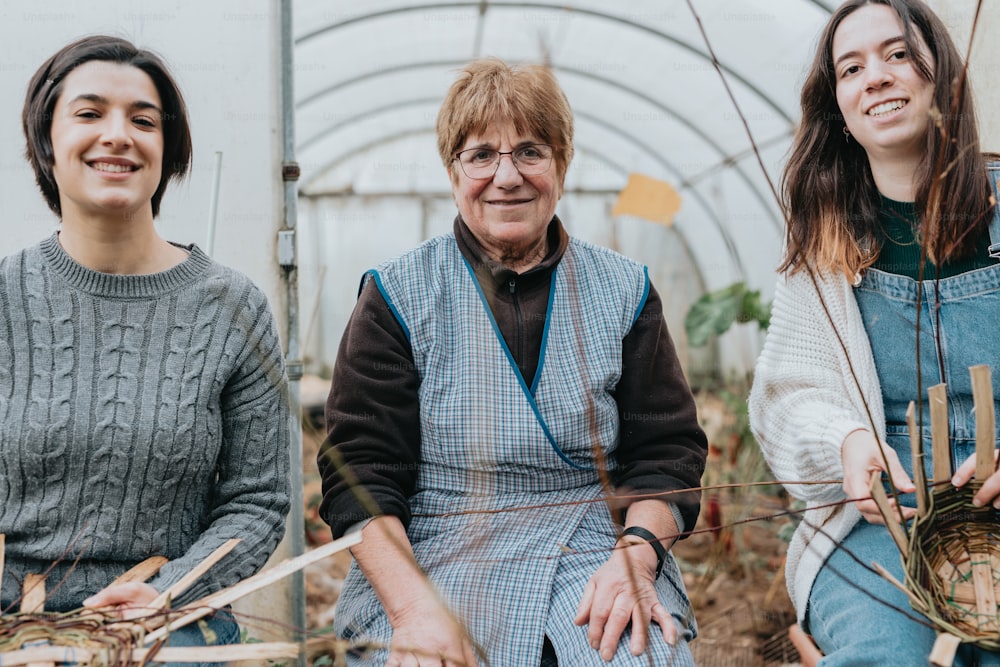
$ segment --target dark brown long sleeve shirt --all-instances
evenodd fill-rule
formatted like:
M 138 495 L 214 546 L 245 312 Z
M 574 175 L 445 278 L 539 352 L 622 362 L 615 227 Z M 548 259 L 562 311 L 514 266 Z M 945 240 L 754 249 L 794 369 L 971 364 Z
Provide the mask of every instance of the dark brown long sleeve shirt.
M 319 512 L 337 537 L 355 523 L 377 514 L 397 515 L 406 526 L 411 518 L 408 500 L 414 491 L 420 457 L 419 379 L 408 338 L 372 280 L 365 285 L 342 339 L 326 409 L 328 436 L 319 453 L 318 464 L 323 480 L 323 500 Z M 615 455 L 618 465 L 612 476 L 619 494 L 648 494 L 699 487 L 707 450 L 706 436 L 698 424 L 694 401 L 663 318 L 661 301 L 653 286 L 633 327 L 622 341 L 622 375 L 614 393 L 620 417 L 620 440 Z M 548 252 L 542 263 L 521 275 L 487 258 L 477 240 L 459 218 L 453 228 L 461 252 L 473 267 L 502 335 L 529 386 L 538 366 L 552 275 L 570 240 L 557 217 L 548 227 Z M 694 528 L 699 510 L 700 492 L 694 491 L 663 496 L 678 508 L 685 528 Z

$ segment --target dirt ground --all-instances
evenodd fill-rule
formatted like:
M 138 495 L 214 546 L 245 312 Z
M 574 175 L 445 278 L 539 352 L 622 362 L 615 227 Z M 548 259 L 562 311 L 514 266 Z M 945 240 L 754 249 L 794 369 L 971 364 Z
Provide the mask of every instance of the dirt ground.
M 750 520 L 781 512 L 787 504 L 776 487 L 769 486 L 761 490 L 737 488 L 706 492 L 698 530 L 704 530 L 678 543 L 672 551 L 680 564 L 699 627 L 699 637 L 691 645 L 697 664 L 707 667 L 773 667 L 795 665 L 799 657 L 787 639 L 787 629 L 794 620 L 794 613 L 786 592 L 782 571 L 786 542 L 780 535 L 788 519 Z M 750 449 L 743 448 L 737 416 L 731 414 L 727 403 L 714 395 L 700 394 L 699 412 L 713 447 L 704 484 L 724 484 L 739 476 L 744 482 L 763 473 L 746 471 L 766 470 Z M 307 611 L 310 629 L 326 628 L 332 623 L 333 609 L 350 561 L 349 556 L 339 555 L 306 569 Z M 305 495 L 307 506 L 307 536 L 315 545 L 329 539 L 329 532 L 314 513 L 319 497 L 319 483 L 313 462 L 319 437 L 307 423 L 305 430 Z M 322 396 L 322 385 L 313 390 Z M 302 400 L 308 406 L 306 388 Z
M 783 575 L 785 544 L 770 524 L 755 522 L 730 533 L 732 540 L 709 533 L 693 535 L 675 546 L 673 550 L 680 563 L 699 628 L 699 637 L 691 645 L 697 664 L 712 667 L 773 667 L 796 664 L 799 657 L 787 639 L 787 628 L 795 621 L 794 612 L 786 591 Z

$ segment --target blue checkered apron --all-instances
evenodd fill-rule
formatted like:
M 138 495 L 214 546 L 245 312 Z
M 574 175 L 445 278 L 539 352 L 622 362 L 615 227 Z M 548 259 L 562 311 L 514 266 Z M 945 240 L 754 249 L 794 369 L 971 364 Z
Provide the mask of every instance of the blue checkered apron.
M 586 629 L 572 625 L 576 606 L 590 577 L 608 558 L 617 535 L 601 493 L 595 455 L 598 450 L 606 468 L 613 471 L 618 440 L 618 409 L 612 394 L 621 373 L 621 343 L 645 302 L 649 283 L 644 267 L 610 251 L 573 239 L 554 273 L 538 370 L 534 378 L 521 378 L 471 269 L 450 233 L 432 240 L 369 273 L 407 334 L 420 377 L 421 459 L 408 534 L 417 560 L 494 667 L 539 665 L 544 637 L 548 636 L 562 665 L 606 665 L 586 641 Z M 392 630 L 379 601 L 356 565 L 352 565 L 336 609 L 335 629 L 340 636 L 368 649 L 349 664 L 384 665 Z M 694 624 L 677 566 L 671 557 L 656 585 L 662 604 L 674 613 L 686 639 L 694 636 Z M 656 666 L 692 664 L 685 642 L 669 648 L 653 627 L 650 650 Z M 649 656 L 631 657 L 625 635 L 613 665 L 648 665 Z

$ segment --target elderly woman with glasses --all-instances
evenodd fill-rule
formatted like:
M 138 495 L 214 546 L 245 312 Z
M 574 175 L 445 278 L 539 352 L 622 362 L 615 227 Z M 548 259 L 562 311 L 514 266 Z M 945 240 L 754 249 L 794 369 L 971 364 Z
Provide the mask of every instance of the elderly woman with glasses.
M 349 664 L 426 665 L 493 665 L 690 664 L 694 624 L 678 568 L 668 549 L 679 534 L 695 525 L 707 443 L 663 317 L 661 302 L 643 266 L 616 253 L 571 238 L 554 212 L 573 151 L 571 108 L 549 69 L 537 66 L 515 68 L 488 58 L 468 65 L 448 92 L 437 120 L 438 149 L 450 176 L 458 213 L 452 231 L 368 272 L 340 348 L 326 414 L 329 432 L 318 459 L 325 487 L 321 513 L 336 535 L 361 529 L 363 537 L 336 609 L 336 632 L 353 645 Z

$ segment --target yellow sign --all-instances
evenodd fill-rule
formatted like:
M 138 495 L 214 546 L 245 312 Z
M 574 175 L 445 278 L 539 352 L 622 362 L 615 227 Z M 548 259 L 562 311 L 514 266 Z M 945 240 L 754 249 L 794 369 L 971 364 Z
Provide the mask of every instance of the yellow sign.
M 620 193 L 612 212 L 612 216 L 631 215 L 668 226 L 672 226 L 674 217 L 681 206 L 682 198 L 669 183 L 637 173 L 631 173 L 625 187 Z

